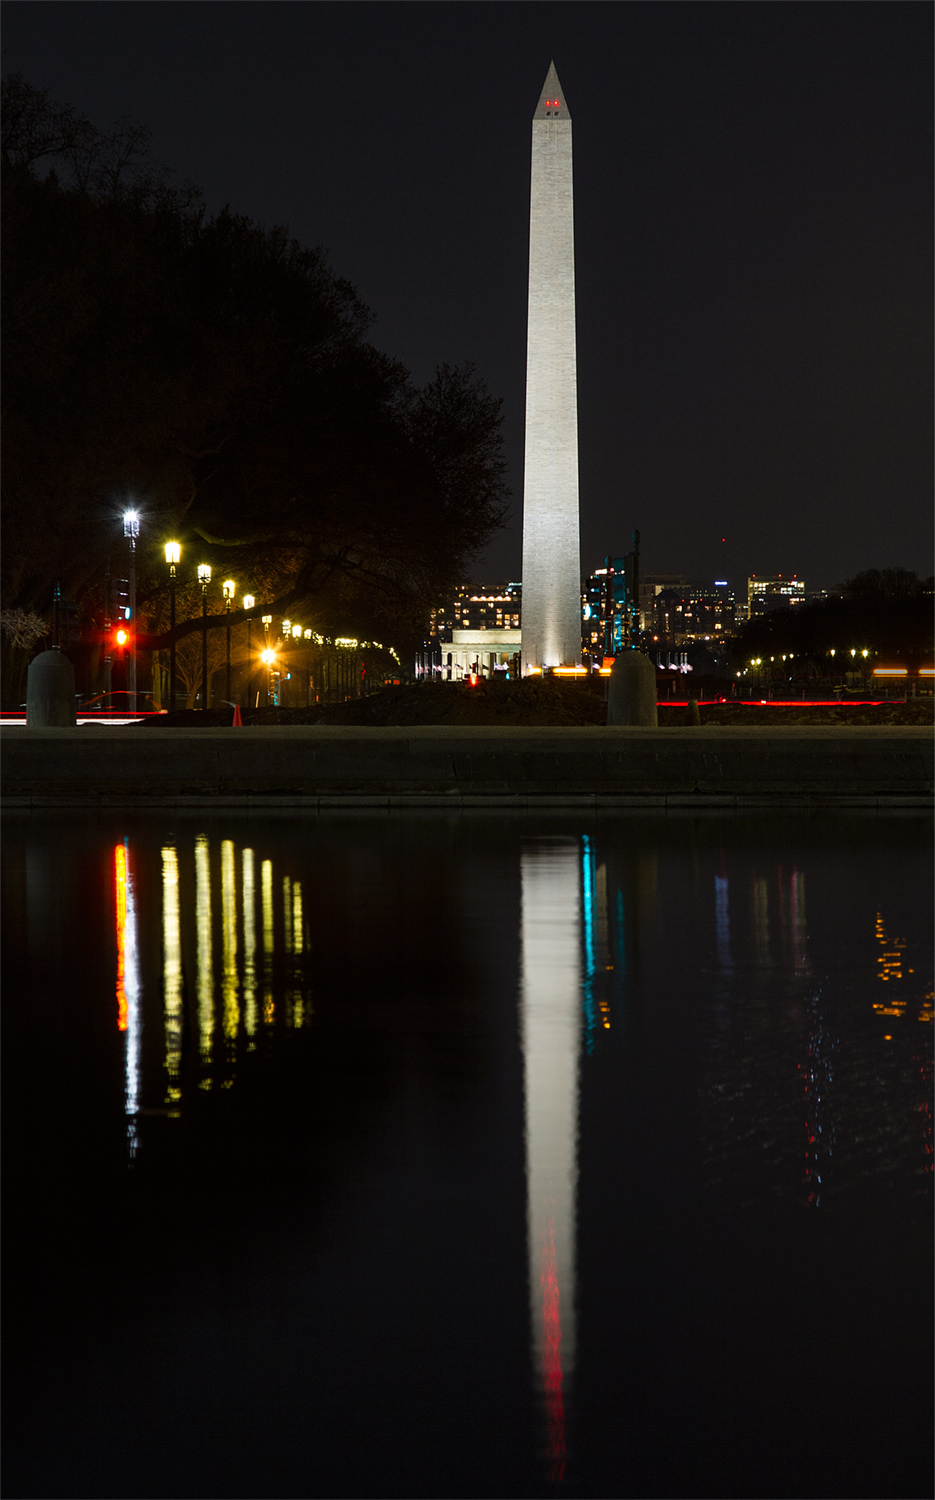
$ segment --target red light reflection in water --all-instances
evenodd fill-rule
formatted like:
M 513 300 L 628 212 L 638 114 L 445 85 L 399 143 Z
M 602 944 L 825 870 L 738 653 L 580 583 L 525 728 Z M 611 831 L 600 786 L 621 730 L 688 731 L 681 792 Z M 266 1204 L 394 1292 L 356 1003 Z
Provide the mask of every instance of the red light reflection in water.
M 565 1473 L 566 1447 L 561 1344 L 560 1290 L 557 1272 L 555 1244 L 555 1219 L 549 1220 L 548 1237 L 542 1248 L 540 1279 L 542 1298 L 542 1372 L 545 1395 L 547 1422 L 547 1453 L 551 1466 L 551 1477 L 553 1481 L 561 1480 Z
M 125 987 L 125 951 L 127 908 L 127 854 L 124 844 L 118 844 L 114 850 L 114 869 L 117 959 L 116 994 L 118 1010 L 118 1029 L 124 1032 L 127 1028 L 127 1003 Z

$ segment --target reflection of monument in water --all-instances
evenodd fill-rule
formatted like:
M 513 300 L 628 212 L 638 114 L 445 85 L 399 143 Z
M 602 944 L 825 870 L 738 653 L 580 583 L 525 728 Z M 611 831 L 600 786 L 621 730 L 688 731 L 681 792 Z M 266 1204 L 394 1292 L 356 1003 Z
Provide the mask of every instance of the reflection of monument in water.
M 577 1167 L 578 1062 L 580 1030 L 581 889 L 578 841 L 529 845 L 522 852 L 522 966 L 521 1031 L 524 1065 L 528 1243 L 532 1345 L 546 1406 L 548 1456 L 554 1479 L 563 1476 L 565 1459 L 565 1383 L 573 1368 L 575 1352 L 575 1206 Z
M 566 1430 L 570 1385 L 576 1362 L 576 1234 L 580 1070 L 614 1024 L 613 1006 L 625 1001 L 627 987 L 639 979 L 639 923 L 655 899 L 657 870 L 654 850 L 619 851 L 611 846 L 602 858 L 594 840 L 585 837 L 524 843 L 521 856 L 521 1039 L 524 1075 L 528 1258 L 532 1363 L 545 1414 L 547 1463 L 552 1481 L 564 1477 L 568 1444 Z

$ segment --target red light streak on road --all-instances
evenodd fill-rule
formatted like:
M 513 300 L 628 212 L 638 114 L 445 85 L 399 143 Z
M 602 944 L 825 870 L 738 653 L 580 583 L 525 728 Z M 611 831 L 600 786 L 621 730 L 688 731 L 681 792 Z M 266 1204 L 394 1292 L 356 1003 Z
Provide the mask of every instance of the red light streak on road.
M 127 909 L 127 859 L 125 846 L 119 843 L 114 850 L 114 872 L 115 892 L 117 959 L 116 994 L 118 1010 L 118 1029 L 124 1032 L 127 1028 L 127 1002 L 125 988 L 125 944 Z
M 868 706 L 886 706 L 890 700 L 871 697 L 849 699 L 843 702 L 839 699 L 822 700 L 798 699 L 733 699 L 726 696 L 721 698 L 697 699 L 698 706 L 720 706 L 760 708 L 764 707 L 773 708 L 791 707 L 802 709 L 836 707 L 850 708 Z M 658 700 L 657 706 L 661 708 L 687 706 L 688 698 L 667 698 Z
M 547 1453 L 551 1466 L 551 1479 L 555 1481 L 564 1478 L 566 1457 L 565 1420 L 563 1397 L 563 1374 L 561 1356 L 560 1290 L 557 1273 L 555 1245 L 555 1223 L 553 1218 L 549 1223 L 548 1238 L 543 1247 L 540 1276 L 542 1296 L 543 1337 L 542 1346 L 542 1370 L 546 1404 L 547 1428 Z

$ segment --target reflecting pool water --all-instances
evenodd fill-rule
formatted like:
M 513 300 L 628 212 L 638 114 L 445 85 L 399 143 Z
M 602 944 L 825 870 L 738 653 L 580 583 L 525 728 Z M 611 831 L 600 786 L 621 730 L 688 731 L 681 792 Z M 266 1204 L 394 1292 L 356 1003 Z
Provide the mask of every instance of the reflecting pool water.
M 912 1496 L 931 1494 L 932 888 L 930 822 L 920 814 L 799 816 L 369 813 L 203 815 L 163 813 L 10 814 L 5 821 L 2 893 L 5 1039 L 6 1493 L 18 1496 Z

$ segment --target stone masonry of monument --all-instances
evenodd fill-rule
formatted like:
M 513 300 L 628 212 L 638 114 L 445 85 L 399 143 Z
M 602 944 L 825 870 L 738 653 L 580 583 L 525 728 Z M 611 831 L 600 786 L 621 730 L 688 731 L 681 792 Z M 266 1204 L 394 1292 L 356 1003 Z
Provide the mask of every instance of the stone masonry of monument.
M 574 242 L 571 120 L 555 68 L 551 63 L 532 121 L 524 500 L 522 658 L 524 673 L 544 667 L 574 664 L 580 660 L 581 644 Z

